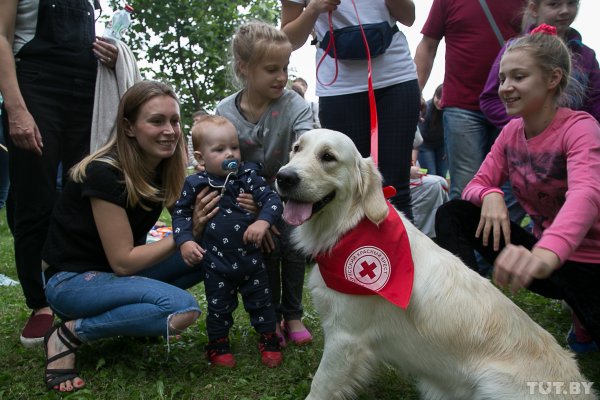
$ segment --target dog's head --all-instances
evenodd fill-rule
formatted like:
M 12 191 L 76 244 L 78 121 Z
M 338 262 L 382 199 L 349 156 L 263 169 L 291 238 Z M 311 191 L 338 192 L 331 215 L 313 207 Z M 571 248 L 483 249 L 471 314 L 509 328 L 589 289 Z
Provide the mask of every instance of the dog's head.
M 289 163 L 282 167 L 276 175 L 276 189 L 285 200 L 284 219 L 292 225 L 300 225 L 310 219 L 342 220 L 352 227 L 365 216 L 373 222 L 377 224 L 387 217 L 388 208 L 382 192 L 382 182 L 380 173 L 370 158 L 363 158 L 349 137 L 340 132 L 324 129 L 316 129 L 304 133 L 292 146 Z

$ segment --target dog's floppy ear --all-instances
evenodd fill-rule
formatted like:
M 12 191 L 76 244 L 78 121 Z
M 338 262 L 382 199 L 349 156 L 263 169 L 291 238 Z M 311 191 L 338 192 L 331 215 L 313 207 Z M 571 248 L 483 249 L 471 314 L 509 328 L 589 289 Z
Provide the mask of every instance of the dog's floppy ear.
M 359 194 L 366 217 L 373 223 L 378 224 L 387 217 L 388 207 L 382 189 L 382 180 L 381 175 L 371 158 L 360 158 L 358 168 L 360 172 L 359 187 Z

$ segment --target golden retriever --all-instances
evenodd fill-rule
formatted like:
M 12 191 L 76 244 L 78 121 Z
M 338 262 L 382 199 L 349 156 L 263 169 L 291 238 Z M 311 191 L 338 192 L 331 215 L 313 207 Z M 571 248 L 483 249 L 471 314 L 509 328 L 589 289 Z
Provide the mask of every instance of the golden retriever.
M 488 281 L 469 269 L 456 257 L 438 246 L 409 222 L 405 217 L 401 216 L 407 232 L 414 263 L 414 279 L 410 302 L 405 310 L 376 295 L 357 295 L 340 293 L 327 287 L 318 267 L 313 268 L 309 281 L 313 301 L 322 321 L 324 336 L 324 351 L 307 400 L 326 400 L 353 398 L 359 389 L 366 385 L 378 364 L 387 363 L 403 374 L 414 377 L 423 399 L 499 399 L 592 399 L 591 385 L 581 374 L 571 353 L 559 346 L 555 339 Z M 279 170 L 276 181 L 277 190 L 287 202 L 284 216 L 288 222 L 298 226 L 292 239 L 305 254 L 314 256 L 329 251 L 343 235 L 365 218 L 378 225 L 387 215 L 388 207 L 382 192 L 381 175 L 370 158 L 362 158 L 351 140 L 340 132 L 318 129 L 304 133 L 293 146 L 289 163 Z

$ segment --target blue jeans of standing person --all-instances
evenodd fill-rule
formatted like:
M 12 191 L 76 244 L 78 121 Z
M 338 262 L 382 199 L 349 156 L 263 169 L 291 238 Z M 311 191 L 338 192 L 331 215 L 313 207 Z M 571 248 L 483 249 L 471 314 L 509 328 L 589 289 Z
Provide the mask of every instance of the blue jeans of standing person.
M 462 191 L 476 173 L 499 133 L 499 129 L 489 122 L 482 112 L 462 109 L 454 107 L 444 108 L 443 117 L 444 133 L 450 177 L 450 199 L 460 199 Z
M 194 311 L 200 313 L 200 308 L 194 297 L 184 289 L 201 281 L 203 276 L 202 267 L 186 267 L 178 252 L 168 259 L 134 276 L 120 276 L 106 272 L 90 271 L 82 273 L 72 272 L 59 272 L 52 275 L 46 283 L 45 291 L 49 304 L 58 316 L 64 321 L 75 320 L 74 334 L 83 342 L 118 336 L 168 336 L 168 322 L 172 315 Z
M 418 157 L 419 167 L 427 169 L 427 174 L 436 175 L 446 178 L 448 170 L 445 146 L 444 144 L 436 147 L 430 146 L 424 143 L 419 146 L 418 153 Z
M 444 132 L 450 176 L 450 199 L 460 199 L 462 192 L 465 187 L 475 175 L 492 146 L 500 131 L 497 127 L 490 123 L 482 112 L 461 109 L 454 107 L 444 108 L 443 118 Z M 504 193 L 504 198 L 510 215 L 510 219 L 518 224 L 525 217 L 525 212 L 514 196 L 509 181 L 501 187 Z
M 384 185 L 395 186 L 396 194 L 389 201 L 412 221 L 412 214 L 410 188 L 410 170 L 414 137 L 419 117 L 421 96 L 417 80 L 413 80 L 374 90 L 378 120 L 378 133 L 379 163 L 378 167 L 383 177 Z M 320 96 L 319 101 L 319 116 L 322 127 L 339 131 L 350 137 L 363 157 L 367 157 L 371 154 L 370 143 L 370 112 L 368 92 L 359 92 L 350 94 L 334 96 Z

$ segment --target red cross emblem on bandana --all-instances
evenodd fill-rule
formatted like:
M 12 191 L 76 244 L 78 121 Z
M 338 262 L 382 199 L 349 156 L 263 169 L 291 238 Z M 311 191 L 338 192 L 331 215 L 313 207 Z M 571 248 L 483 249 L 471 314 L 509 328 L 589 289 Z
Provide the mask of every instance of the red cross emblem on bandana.
M 396 305 L 404 309 L 408 306 L 413 284 L 414 272 L 414 266 L 409 242 L 406 231 L 401 219 L 393 207 L 388 203 L 389 210 L 388 215 L 384 221 L 377 225 L 365 218 L 352 230 L 345 234 L 335 246 L 329 252 L 317 255 L 316 259 L 322 276 L 327 286 L 332 289 L 344 293 L 362 295 L 379 295 Z

